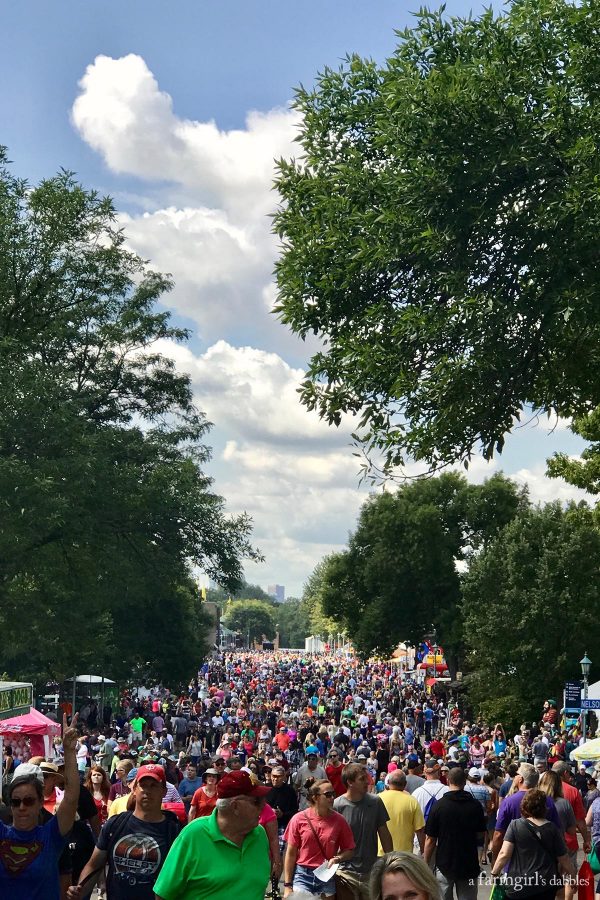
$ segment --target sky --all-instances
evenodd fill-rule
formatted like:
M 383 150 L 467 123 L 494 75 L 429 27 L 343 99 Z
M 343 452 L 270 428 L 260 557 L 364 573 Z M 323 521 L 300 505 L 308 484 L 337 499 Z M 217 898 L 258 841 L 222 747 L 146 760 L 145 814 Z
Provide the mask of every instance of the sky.
M 332 429 L 299 405 L 296 392 L 313 345 L 299 341 L 270 312 L 276 296 L 272 273 L 278 249 L 268 219 L 278 201 L 272 190 L 275 158 L 293 156 L 297 119 L 289 105 L 299 84 L 309 87 L 324 66 L 337 67 L 348 52 L 384 61 L 397 43 L 396 31 L 410 24 L 415 3 L 386 0 L 287 0 L 179 0 L 169 3 L 152 0 L 31 0 L 4 5 L 0 44 L 0 143 L 7 145 L 15 173 L 34 182 L 63 168 L 74 171 L 85 186 L 113 197 L 130 246 L 160 271 L 172 273 L 176 287 L 163 301 L 176 322 L 193 332 L 187 346 L 164 342 L 159 348 L 191 376 L 197 403 L 214 425 L 209 437 L 214 454 L 208 470 L 232 514 L 246 510 L 254 520 L 254 539 L 266 562 L 246 565 L 246 580 L 263 585 L 284 584 L 287 596 L 299 596 L 305 579 L 323 556 L 343 548 L 370 488 L 359 483 L 358 463 L 350 441 L 351 423 Z M 564 424 L 542 420 L 521 426 L 508 440 L 503 456 L 489 464 L 476 459 L 467 476 L 477 482 L 501 470 L 529 488 L 534 501 L 579 499 L 583 493 L 545 475 L 545 459 L 558 450 L 577 455 L 583 445 Z M 484 4 L 447 0 L 450 15 L 477 13 Z

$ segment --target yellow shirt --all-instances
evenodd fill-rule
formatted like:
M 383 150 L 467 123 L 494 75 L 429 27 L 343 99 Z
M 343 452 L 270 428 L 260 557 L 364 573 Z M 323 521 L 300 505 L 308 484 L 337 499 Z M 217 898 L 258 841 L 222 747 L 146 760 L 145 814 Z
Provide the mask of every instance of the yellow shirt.
M 126 794 L 119 797 L 115 798 L 110 805 L 109 812 L 109 818 L 114 816 L 120 813 L 127 811 L 127 801 L 129 800 L 130 794 Z
M 424 817 L 418 802 L 411 794 L 401 791 L 388 789 L 378 795 L 384 804 L 390 817 L 387 825 L 392 838 L 394 850 L 412 852 L 415 832 L 425 826 Z M 381 843 L 378 838 L 378 855 L 384 855 Z

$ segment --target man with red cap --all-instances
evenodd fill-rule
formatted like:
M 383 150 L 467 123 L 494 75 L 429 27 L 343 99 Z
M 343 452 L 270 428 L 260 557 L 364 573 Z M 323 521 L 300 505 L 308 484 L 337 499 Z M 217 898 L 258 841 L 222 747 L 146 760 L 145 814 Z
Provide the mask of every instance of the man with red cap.
M 247 772 L 241 770 L 226 773 L 217 784 L 217 807 L 210 816 L 193 820 L 182 832 L 172 847 L 155 886 L 156 900 L 231 900 L 232 892 L 246 900 L 263 900 L 271 871 L 268 841 L 265 831 L 258 823 L 265 796 L 271 790 L 263 785 L 255 784 Z
M 107 887 L 107 900 L 154 900 L 154 884 L 171 846 L 180 831 L 180 826 L 175 815 L 160 808 L 166 792 L 165 768 L 157 764 L 147 764 L 138 769 L 132 792 L 135 803 L 134 810 L 121 813 L 109 819 L 101 830 L 96 847 L 89 861 L 81 873 L 77 885 L 68 889 L 68 900 L 77 900 L 88 895 L 90 882 L 97 879 L 108 862 Z

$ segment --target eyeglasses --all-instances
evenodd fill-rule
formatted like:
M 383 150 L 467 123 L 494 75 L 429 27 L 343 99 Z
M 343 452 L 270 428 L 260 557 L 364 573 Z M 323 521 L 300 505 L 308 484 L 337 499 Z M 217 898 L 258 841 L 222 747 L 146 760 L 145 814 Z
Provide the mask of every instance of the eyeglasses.
M 320 792 L 319 796 L 323 796 L 327 798 L 331 798 L 335 797 L 335 791 L 331 790 L 331 791 Z
M 10 798 L 10 804 L 11 808 L 15 809 L 20 807 L 22 805 L 27 808 L 33 807 L 37 800 L 37 798 L 32 796 L 28 796 L 21 798 Z

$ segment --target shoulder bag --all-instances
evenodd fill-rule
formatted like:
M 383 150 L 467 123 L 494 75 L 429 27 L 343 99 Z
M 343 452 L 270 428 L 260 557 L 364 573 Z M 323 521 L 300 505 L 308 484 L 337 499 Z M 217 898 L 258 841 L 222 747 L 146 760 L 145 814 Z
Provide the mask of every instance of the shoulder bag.
M 328 858 L 317 833 L 306 811 L 305 810 L 304 815 L 310 827 L 316 840 L 320 850 L 323 856 L 323 861 L 326 862 Z

